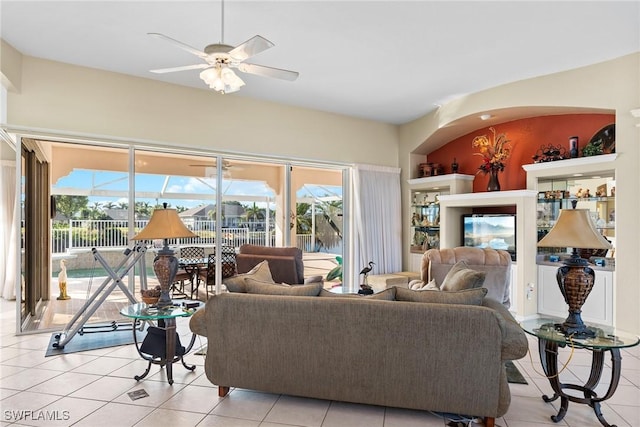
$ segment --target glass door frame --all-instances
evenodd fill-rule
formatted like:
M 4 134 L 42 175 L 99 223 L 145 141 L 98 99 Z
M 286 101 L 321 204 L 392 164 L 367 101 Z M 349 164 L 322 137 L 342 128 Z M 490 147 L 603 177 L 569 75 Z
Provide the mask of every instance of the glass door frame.
M 352 165 L 328 162 L 300 161 L 288 161 L 281 158 L 274 158 L 257 155 L 253 156 L 228 154 L 221 154 L 217 152 L 204 152 L 200 149 L 186 147 L 176 148 L 163 145 L 149 144 L 132 141 L 115 140 L 42 133 L 19 130 L 5 129 L 10 137 L 16 139 L 16 206 L 21 213 L 22 185 L 22 152 L 20 148 L 20 142 L 24 138 L 70 144 L 81 144 L 87 146 L 124 148 L 128 149 L 129 201 L 129 206 L 135 206 L 135 150 L 147 150 L 164 153 L 194 154 L 201 157 L 205 155 L 214 159 L 221 165 L 225 158 L 262 162 L 270 162 L 283 165 L 285 169 L 285 180 L 287 184 L 284 196 L 291 200 L 293 196 L 290 186 L 290 169 L 292 165 L 299 165 L 340 170 L 343 176 L 344 214 L 345 218 L 349 218 L 350 203 L 348 182 Z M 21 248 L 16 247 L 16 266 L 17 274 L 15 287 L 16 291 L 16 333 L 21 334 L 39 332 L 25 330 L 22 323 L 20 306 L 22 302 L 20 275 L 23 267 Z M 351 228 L 348 220 L 344 221 L 343 254 L 345 274 L 342 285 L 347 286 L 351 274 L 346 274 L 349 268 L 350 239 L 348 230 Z M 216 248 L 218 252 L 222 243 L 222 221 L 216 221 Z M 217 215 L 221 218 L 223 192 L 218 191 L 216 195 Z M 221 188 L 223 177 L 223 168 L 217 168 L 216 175 L 217 188 Z M 14 220 L 14 226 L 21 237 L 21 215 L 20 213 Z M 128 224 L 135 224 L 135 213 L 133 208 L 128 211 Z M 283 235 L 286 243 L 291 239 L 291 230 L 284 226 Z M 50 234 L 48 240 L 49 253 L 48 260 L 50 276 L 51 261 Z M 217 272 L 216 283 L 216 289 L 219 290 L 221 278 Z M 216 271 L 221 272 L 221 268 L 217 265 Z M 130 286 L 134 286 L 134 281 L 130 280 Z M 49 195 L 52 183 L 48 183 L 49 189 Z

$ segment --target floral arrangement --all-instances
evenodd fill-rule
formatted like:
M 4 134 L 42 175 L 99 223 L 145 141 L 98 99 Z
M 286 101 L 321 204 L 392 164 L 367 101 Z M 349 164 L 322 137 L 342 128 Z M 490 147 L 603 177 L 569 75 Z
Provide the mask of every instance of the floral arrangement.
M 497 134 L 495 128 L 491 127 L 488 129 L 493 133 L 493 137 L 485 135 L 477 136 L 472 140 L 472 146 L 479 149 L 478 153 L 473 154 L 483 156 L 483 163 L 478 167 L 478 172 L 488 173 L 492 171 L 503 171 L 505 167 L 505 161 L 509 158 L 511 151 L 511 147 L 505 133 Z

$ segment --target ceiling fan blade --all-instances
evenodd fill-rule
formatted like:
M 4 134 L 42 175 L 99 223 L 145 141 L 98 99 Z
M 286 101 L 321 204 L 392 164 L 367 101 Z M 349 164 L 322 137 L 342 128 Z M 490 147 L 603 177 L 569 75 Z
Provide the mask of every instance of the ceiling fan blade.
M 183 66 L 168 68 L 150 70 L 150 72 L 159 74 L 191 70 L 198 69 L 202 69 L 210 67 L 210 64 L 206 63 L 202 63 L 204 64 L 198 64 Z
M 247 63 L 240 63 L 237 67 L 239 71 L 251 74 L 268 77 L 276 78 L 285 80 L 292 81 L 296 80 L 300 73 L 293 71 L 287 70 L 270 67 L 259 65 Z
M 268 40 L 258 35 L 257 35 L 252 38 L 248 40 L 231 50 L 228 54 L 236 61 L 243 61 L 261 52 L 274 46 L 274 44 Z
M 206 59 L 208 55 L 204 52 L 172 38 L 162 34 L 158 33 L 148 33 L 148 35 L 165 40 L 188 52 L 193 54 L 201 58 Z

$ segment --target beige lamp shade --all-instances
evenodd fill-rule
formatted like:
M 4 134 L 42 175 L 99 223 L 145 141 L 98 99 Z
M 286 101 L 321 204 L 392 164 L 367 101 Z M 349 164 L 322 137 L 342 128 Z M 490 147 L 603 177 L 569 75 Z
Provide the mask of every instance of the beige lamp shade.
M 157 209 L 153 211 L 152 216 L 147 225 L 143 230 L 133 237 L 133 240 L 146 240 L 163 239 L 180 238 L 197 237 L 197 235 L 190 231 L 184 224 L 179 217 L 175 209 L 168 209 Z
M 562 209 L 556 223 L 549 233 L 537 243 L 537 247 L 565 247 L 591 249 L 610 249 L 612 246 L 601 234 L 596 228 L 591 219 L 590 213 L 588 209 Z

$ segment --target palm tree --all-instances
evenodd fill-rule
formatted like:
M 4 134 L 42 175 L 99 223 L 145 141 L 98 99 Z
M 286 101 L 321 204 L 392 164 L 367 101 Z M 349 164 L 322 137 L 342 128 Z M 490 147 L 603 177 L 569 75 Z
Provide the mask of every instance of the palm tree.
M 88 200 L 88 196 L 55 195 L 56 205 L 56 210 L 61 214 L 68 219 L 71 219 L 75 217 L 80 216 L 81 212 L 87 208 Z
M 312 230 L 312 226 L 311 205 L 308 203 L 297 203 L 296 208 L 296 234 L 311 234 Z
M 103 213 L 101 207 L 101 203 L 99 202 L 93 202 L 89 209 L 88 215 L 90 219 L 95 219 L 93 220 L 100 219 L 103 215 Z
M 258 207 L 254 201 L 252 206 L 243 206 L 245 213 L 246 218 L 248 222 L 253 223 L 261 221 L 259 220 L 264 220 L 265 216 L 264 209 Z
M 141 216 L 145 217 L 149 217 L 151 213 L 151 208 L 150 203 L 142 201 L 140 202 L 135 202 L 135 212 Z
M 330 201 L 321 201 L 318 205 L 318 211 L 316 225 L 316 240 L 320 246 L 327 248 L 332 248 L 338 246 L 342 240 L 342 226 L 343 222 L 342 217 L 342 200 L 332 200 Z

